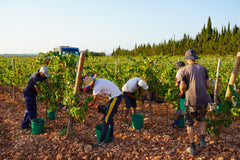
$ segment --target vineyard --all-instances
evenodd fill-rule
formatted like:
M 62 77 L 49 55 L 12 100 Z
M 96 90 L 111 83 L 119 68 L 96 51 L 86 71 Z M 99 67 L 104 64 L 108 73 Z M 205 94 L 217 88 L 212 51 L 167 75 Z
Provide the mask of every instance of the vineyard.
M 133 57 L 129 56 L 121 57 L 86 57 L 84 63 L 83 74 L 92 74 L 96 73 L 97 77 L 108 79 L 115 83 L 121 91 L 122 86 L 130 79 L 134 77 L 139 77 L 146 81 L 149 86 L 148 94 L 154 97 L 160 99 L 163 103 L 152 102 L 151 114 L 149 111 L 149 102 L 142 103 L 138 102 L 137 112 L 144 114 L 144 121 L 143 128 L 139 130 L 132 129 L 131 125 L 122 124 L 121 119 L 122 113 L 125 108 L 124 99 L 122 102 L 115 117 L 115 133 L 116 141 L 107 145 L 105 149 L 103 148 L 93 149 L 91 146 L 96 140 L 94 127 L 101 122 L 102 114 L 97 113 L 97 109 L 89 108 L 86 105 L 86 101 L 88 101 L 92 93 L 80 91 L 80 95 L 73 92 L 75 84 L 79 57 L 72 55 L 60 56 L 50 52 L 45 54 L 41 53 L 36 57 L 16 57 L 8 58 L 0 57 L 0 90 L 1 100 L 0 112 L 1 116 L 0 123 L 1 134 L 0 143 L 0 152 L 2 159 L 26 159 L 64 159 L 101 159 L 184 159 L 193 158 L 185 150 L 188 144 L 186 128 L 180 128 L 173 130 L 170 124 L 173 120 L 173 114 L 177 105 L 179 89 L 175 87 L 176 63 L 178 60 L 184 61 L 179 57 L 157 56 L 151 57 L 143 56 Z M 239 159 L 240 146 L 239 125 L 239 110 L 236 106 L 232 111 L 235 116 L 226 116 L 217 122 L 213 121 L 212 115 L 217 116 L 220 112 L 210 112 L 208 121 L 214 124 L 209 126 L 207 137 L 208 148 L 200 150 L 198 158 L 203 159 L 217 158 L 234 159 Z M 49 67 L 51 90 L 48 90 L 44 83 L 39 84 L 43 93 L 37 97 L 38 103 L 38 117 L 42 117 L 46 119 L 46 110 L 54 110 L 58 109 L 60 103 L 69 106 L 69 110 L 58 112 L 56 120 L 47 120 L 45 124 L 44 133 L 40 135 L 32 135 L 31 131 L 19 129 L 24 114 L 25 104 L 22 92 L 30 76 L 43 66 Z M 201 57 L 197 63 L 199 63 L 207 68 L 211 80 L 216 78 L 217 67 L 219 58 L 222 60 L 219 78 L 219 97 L 224 107 L 224 100 L 229 80 L 235 61 L 235 57 L 229 56 L 221 57 Z M 75 118 L 73 128 L 72 138 L 65 138 L 66 127 L 69 113 Z M 222 127 L 219 141 L 214 143 L 211 141 L 214 134 L 220 132 L 212 126 L 220 124 L 219 123 L 227 124 Z M 100 101 L 97 105 L 105 104 L 106 99 L 102 96 Z M 240 83 L 240 79 L 238 77 L 235 84 L 238 89 Z M 78 101 L 84 102 L 83 107 L 78 107 Z M 209 88 L 209 94 L 213 94 L 213 88 Z M 237 94 L 234 94 L 237 101 L 237 107 L 239 106 Z M 199 132 L 197 122 L 194 129 Z M 229 102 L 226 106 L 233 106 Z

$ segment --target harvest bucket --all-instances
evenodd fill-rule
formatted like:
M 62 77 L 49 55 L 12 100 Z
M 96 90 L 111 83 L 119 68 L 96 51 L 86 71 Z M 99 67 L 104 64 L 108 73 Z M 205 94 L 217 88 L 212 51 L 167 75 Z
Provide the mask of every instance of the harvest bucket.
M 34 134 L 41 134 L 43 132 L 44 124 L 45 120 L 42 118 L 36 118 L 32 121 L 31 122 L 32 133 Z
M 48 118 L 51 120 L 55 120 L 55 114 L 57 114 L 57 110 L 55 110 L 55 112 L 51 110 L 47 110 L 48 114 Z
M 185 101 L 185 97 L 184 99 L 180 98 L 180 110 L 185 111 L 185 107 L 184 103 Z
M 131 118 L 132 116 L 132 127 L 135 129 L 141 129 L 142 127 L 144 115 L 140 114 L 132 114 Z
M 99 141 L 101 137 L 103 127 L 103 123 L 101 124 L 99 124 L 95 126 L 96 133 L 97 137 L 97 141 Z M 109 142 L 109 138 L 111 126 L 109 126 L 108 130 L 105 137 L 105 142 L 108 143 Z
M 184 115 L 182 113 L 180 117 L 181 118 L 179 118 L 177 126 L 180 128 L 184 127 L 185 125 Z M 174 116 L 174 120 L 176 116 L 176 115 L 175 113 Z
M 221 103 L 217 103 L 216 111 L 217 109 L 217 111 L 221 111 Z

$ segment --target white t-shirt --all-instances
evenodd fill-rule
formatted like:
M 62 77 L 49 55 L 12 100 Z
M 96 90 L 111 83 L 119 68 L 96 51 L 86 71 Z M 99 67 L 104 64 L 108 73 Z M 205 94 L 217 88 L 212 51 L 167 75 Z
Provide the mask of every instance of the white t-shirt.
M 135 77 L 137 78 L 133 78 L 127 81 L 122 88 L 123 93 L 124 92 L 128 92 L 132 93 L 139 89 L 138 85 L 137 87 L 137 82 L 141 80 L 141 78 Z
M 99 95 L 97 94 L 108 96 L 110 99 L 118 96 L 121 95 L 121 92 L 117 86 L 112 82 L 106 79 L 99 78 L 95 81 L 93 91 L 93 95 Z
M 180 81 L 177 79 L 179 79 L 182 68 L 180 68 L 177 73 L 176 76 L 177 81 Z

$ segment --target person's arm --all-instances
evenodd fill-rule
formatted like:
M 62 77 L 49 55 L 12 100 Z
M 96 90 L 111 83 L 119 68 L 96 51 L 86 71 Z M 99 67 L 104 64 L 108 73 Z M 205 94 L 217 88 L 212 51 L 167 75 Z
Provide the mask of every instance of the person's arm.
M 45 79 L 45 82 L 49 90 L 51 90 L 51 86 L 50 83 L 48 79 Z
M 94 95 L 93 99 L 92 100 L 88 105 L 90 108 L 91 106 L 92 108 L 93 104 L 94 106 L 97 100 L 99 95 Z
M 183 95 L 185 88 L 185 82 L 184 81 L 180 81 L 180 87 L 179 85 L 180 93 L 182 93 Z
M 179 83 L 180 84 L 177 78 L 175 76 L 175 86 L 178 87 L 179 87 Z
M 35 88 L 38 94 L 41 94 L 42 92 L 40 89 L 40 87 L 36 85 L 34 85 Z
M 206 81 L 206 89 L 208 90 L 210 87 L 210 83 L 208 78 Z
M 128 96 L 134 99 L 139 100 L 136 96 L 132 95 L 131 92 L 128 92 Z

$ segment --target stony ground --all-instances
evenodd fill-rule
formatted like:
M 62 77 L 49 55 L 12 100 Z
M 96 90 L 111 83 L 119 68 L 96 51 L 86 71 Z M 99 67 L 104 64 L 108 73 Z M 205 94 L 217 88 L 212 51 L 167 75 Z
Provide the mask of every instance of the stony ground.
M 192 159 L 240 159 L 240 128 L 239 124 L 240 120 L 236 119 L 234 123 L 228 128 L 224 128 L 219 141 L 217 142 L 212 141 L 212 135 L 207 135 L 206 139 L 208 147 L 203 149 L 197 145 L 198 156 L 193 157 L 185 151 L 188 146 L 188 140 L 185 126 L 184 128 L 172 129 L 171 125 L 167 125 L 167 106 L 169 109 L 169 124 L 173 121 L 174 109 L 170 104 L 161 104 L 153 103 L 152 107 L 153 113 L 152 124 L 149 119 L 148 103 L 138 105 L 138 113 L 144 114 L 143 128 L 138 130 L 133 129 L 131 125 L 131 120 L 129 117 L 129 125 L 123 124 L 121 118 L 124 107 L 124 99 L 117 112 L 114 118 L 115 122 L 115 132 L 114 134 L 116 138 L 115 142 L 108 143 L 106 147 L 102 148 L 92 148 L 91 144 L 96 143 L 96 135 L 95 126 L 101 123 L 102 114 L 97 113 L 97 109 L 90 109 L 88 114 L 84 123 L 74 122 L 72 138 L 66 138 L 65 134 L 58 134 L 60 130 L 66 128 L 67 117 L 65 112 L 58 112 L 57 120 L 47 120 L 44 127 L 43 133 L 39 135 L 32 134 L 31 130 L 23 130 L 19 128 L 23 117 L 25 106 L 24 100 L 21 93 L 17 92 L 16 100 L 11 100 L 11 88 L 7 86 L 0 86 L 0 148 L 0 159 L 47 159 L 51 160 L 56 159 L 118 159 Z M 46 106 L 42 103 L 38 102 L 38 117 L 46 118 Z M 196 143 L 199 144 L 199 132 L 198 125 L 196 122 L 194 129 L 196 134 L 195 139 Z M 104 104 L 104 98 L 97 104 Z

